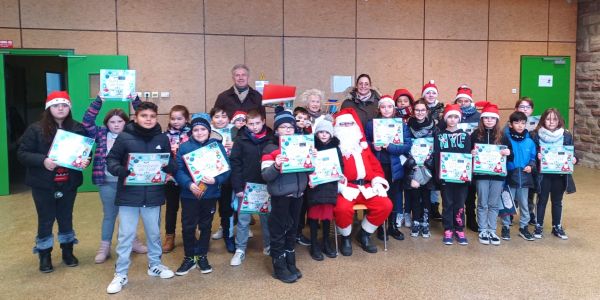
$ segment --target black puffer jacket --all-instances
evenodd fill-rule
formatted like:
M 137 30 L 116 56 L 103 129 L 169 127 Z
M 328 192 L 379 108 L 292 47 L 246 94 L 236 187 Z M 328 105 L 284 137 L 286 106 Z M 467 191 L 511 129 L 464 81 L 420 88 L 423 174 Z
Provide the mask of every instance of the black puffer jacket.
M 47 141 L 43 136 L 41 124 L 39 121 L 29 126 L 21 138 L 21 142 L 18 151 L 18 159 L 26 168 L 26 176 L 25 181 L 26 185 L 34 188 L 55 189 L 54 178 L 56 174 L 56 169 L 53 171 L 49 171 L 45 168 L 43 163 L 47 156 L 51 145 L 51 141 Z M 61 189 L 66 190 L 74 190 L 82 184 L 82 172 L 69 169 L 69 180 L 62 185 Z M 64 122 L 64 130 L 81 135 L 87 135 L 86 129 L 80 123 L 73 120 Z
M 308 182 L 308 172 L 304 172 L 288 173 L 282 174 L 279 169 L 275 167 L 275 158 L 281 153 L 281 149 L 279 145 L 279 139 L 275 136 L 270 143 L 266 145 L 263 151 L 263 155 L 261 161 L 261 174 L 267 185 L 268 192 L 272 196 L 281 196 L 299 198 L 303 196 Z
M 311 188 L 307 189 L 307 193 L 308 203 L 309 206 L 320 204 L 336 204 L 338 192 L 338 182 L 330 182 L 328 183 L 321 184 Z M 339 144 L 339 140 L 334 136 L 331 141 L 327 144 L 323 144 L 318 138 L 315 138 L 315 147 L 318 151 L 325 150 L 333 148 L 337 149 L 338 156 L 340 163 L 341 168 L 343 171 L 343 163 L 341 151 L 337 148 Z
M 262 139 L 251 138 L 251 134 L 246 127 L 242 127 L 234 140 L 234 144 L 231 151 L 230 160 L 232 172 L 230 177 L 232 186 L 235 193 L 244 191 L 245 186 L 247 182 L 266 184 L 261 175 L 261 158 L 265 146 L 271 142 L 273 138 L 273 133 L 271 129 L 265 126 L 266 134 Z
M 115 204 L 119 206 L 146 207 L 161 206 L 165 201 L 165 190 L 164 185 L 144 186 L 123 186 L 124 179 L 129 173 L 127 166 L 128 164 L 129 153 L 170 153 L 170 145 L 168 137 L 163 133 L 159 124 L 147 132 L 143 134 L 132 121 L 124 127 L 124 130 L 117 138 L 111 150 L 106 158 L 108 171 L 115 176 L 119 177 Z M 163 170 L 168 173 L 174 174 L 176 170 L 176 165 L 173 157 L 171 156 L 168 164 Z

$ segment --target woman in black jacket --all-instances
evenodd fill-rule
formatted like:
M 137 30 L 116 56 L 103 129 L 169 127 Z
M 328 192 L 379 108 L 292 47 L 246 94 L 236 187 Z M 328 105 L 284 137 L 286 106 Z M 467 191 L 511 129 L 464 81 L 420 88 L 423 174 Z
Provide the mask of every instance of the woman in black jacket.
M 21 163 L 26 166 L 26 176 L 25 183 L 32 188 L 32 196 L 35 204 L 38 217 L 38 228 L 34 252 L 39 254 L 40 263 L 39 268 L 41 272 L 47 273 L 53 271 L 51 256 L 54 241 L 52 231 L 55 219 L 58 224 L 58 240 L 61 246 L 63 262 L 68 266 L 73 267 L 78 265 L 78 260 L 73 254 L 73 244 L 78 242 L 73 229 L 72 218 L 73 207 L 78 188 L 82 183 L 82 172 L 61 167 L 47 156 L 58 128 L 81 135 L 86 135 L 86 131 L 82 125 L 72 119 L 71 110 L 71 102 L 68 94 L 64 91 L 56 91 L 49 94 L 46 100 L 45 110 L 42 114 L 42 120 L 34 123 L 28 127 L 23 136 L 18 151 L 18 158 Z M 89 164 L 89 160 L 85 158 L 82 162 L 84 169 Z

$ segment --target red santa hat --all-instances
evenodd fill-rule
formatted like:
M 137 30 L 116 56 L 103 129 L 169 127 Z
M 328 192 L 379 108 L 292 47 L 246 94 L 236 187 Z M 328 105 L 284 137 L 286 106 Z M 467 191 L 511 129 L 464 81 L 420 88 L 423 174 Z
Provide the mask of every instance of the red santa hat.
M 334 115 L 334 128 L 339 126 L 339 123 L 349 122 L 353 122 L 357 125 L 361 132 L 362 136 L 360 140 L 360 146 L 365 150 L 368 146 L 366 139 L 365 132 L 362 124 L 354 109 L 352 108 L 344 108 Z
M 388 103 L 395 107 L 395 103 L 391 96 L 389 95 L 383 95 L 378 102 L 378 107 L 379 107 L 383 104 Z
M 45 109 L 47 109 L 51 106 L 57 104 L 65 104 L 69 106 L 70 109 L 71 107 L 71 101 L 69 96 L 67 92 L 65 91 L 52 91 L 47 97 L 45 105 Z
M 239 111 L 235 111 L 231 119 L 231 123 L 233 123 L 237 121 L 241 118 L 245 120 L 247 119 L 247 113 L 245 111 L 241 111 L 237 110 Z
M 462 116 L 462 115 L 460 107 L 458 104 L 447 104 L 444 109 L 443 117 L 444 121 L 451 115 L 455 115 L 459 117 L 459 120 Z
M 480 118 L 487 117 L 493 117 L 499 119 L 500 119 L 498 106 L 490 102 L 486 101 L 479 101 L 474 104 L 478 107 L 483 107 Z
M 422 97 L 424 97 L 427 92 L 432 90 L 439 94 L 437 86 L 435 84 L 434 80 L 431 80 L 423 86 L 422 91 Z
M 472 92 L 471 88 L 464 84 L 457 89 L 457 94 L 454 100 L 454 104 L 460 98 L 465 98 L 469 99 L 473 104 Z

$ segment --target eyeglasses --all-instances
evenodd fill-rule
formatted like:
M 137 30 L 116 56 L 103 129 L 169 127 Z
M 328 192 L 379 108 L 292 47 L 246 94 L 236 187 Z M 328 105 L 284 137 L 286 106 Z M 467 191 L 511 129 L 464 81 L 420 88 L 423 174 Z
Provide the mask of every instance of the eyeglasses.
M 519 104 L 518 109 L 531 109 L 532 107 L 528 105 L 520 105 Z
M 292 129 L 293 131 L 294 127 L 292 126 L 282 126 L 284 125 L 280 126 L 279 125 L 278 129 L 288 130 Z
M 341 122 L 337 124 L 340 126 L 343 127 L 349 127 L 354 125 L 354 122 Z
M 417 113 L 424 113 L 428 111 L 425 109 L 415 109 L 414 111 Z

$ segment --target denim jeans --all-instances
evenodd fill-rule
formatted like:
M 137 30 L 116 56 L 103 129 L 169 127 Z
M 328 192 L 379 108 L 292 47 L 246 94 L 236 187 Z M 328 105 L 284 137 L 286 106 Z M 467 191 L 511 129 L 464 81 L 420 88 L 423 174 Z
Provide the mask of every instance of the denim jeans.
M 477 197 L 477 217 L 479 228 L 479 232 L 488 231 L 495 232 L 497 228 L 497 218 L 499 213 L 501 197 L 501 193 L 503 189 L 504 183 L 503 181 L 495 180 L 487 180 L 481 179 L 476 181 Z
M 139 217 L 141 216 L 143 223 L 146 236 L 148 251 L 147 255 L 149 268 L 161 264 L 162 247 L 160 233 L 160 216 L 161 206 L 145 207 L 139 207 L 119 206 L 119 221 L 118 244 L 116 248 L 116 252 L 118 256 L 116 263 L 116 274 L 127 275 L 130 263 L 131 263 L 130 257 L 133 242 L 136 236 L 136 230 Z
M 35 204 L 38 220 L 38 227 L 36 239 L 36 245 L 33 249 L 33 253 L 53 247 L 54 240 L 52 232 L 55 220 L 58 224 L 58 240 L 61 244 L 66 243 L 77 242 L 73 228 L 73 224 L 72 220 L 74 203 L 77 194 L 77 190 L 63 190 L 63 196 L 58 199 L 54 197 L 56 191 L 47 189 L 32 188 L 32 196 Z
M 98 186 L 99 190 L 99 194 L 102 202 L 103 208 L 103 217 L 101 231 L 101 240 L 110 242 L 112 241 L 115 224 L 117 216 L 119 211 L 119 207 L 115 205 L 115 201 L 117 189 L 117 182 L 106 182 Z
M 520 215 L 519 228 L 523 228 L 526 227 L 530 219 L 530 216 L 528 206 L 528 196 L 529 188 L 519 188 L 509 187 L 510 193 L 516 205 L 518 206 Z M 508 215 L 502 219 L 503 226 L 508 227 L 510 224 L 510 216 Z
M 238 216 L 237 230 L 236 237 L 236 248 L 243 251 L 246 251 L 249 232 L 249 225 L 251 220 L 252 214 L 240 213 Z M 270 243 L 270 239 L 268 223 L 269 215 L 267 214 L 260 214 L 260 220 L 263 242 L 263 248 L 268 247 Z
M 430 201 L 432 204 L 439 203 L 439 190 L 432 190 L 430 194 Z

